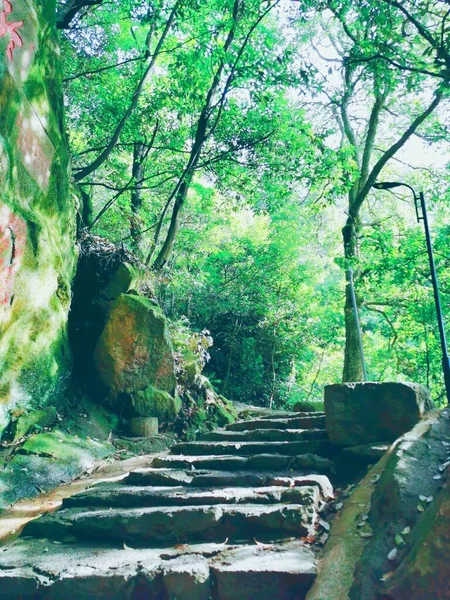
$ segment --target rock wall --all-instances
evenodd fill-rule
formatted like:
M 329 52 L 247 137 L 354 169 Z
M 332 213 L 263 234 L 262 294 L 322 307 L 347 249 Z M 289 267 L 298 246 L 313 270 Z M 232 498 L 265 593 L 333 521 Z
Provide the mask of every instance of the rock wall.
M 51 0 L 0 0 L 0 336 L 0 434 L 7 424 L 10 412 L 24 410 L 36 405 L 57 404 L 64 394 L 70 371 L 70 355 L 66 331 L 67 320 L 71 297 L 71 283 L 75 267 L 75 223 L 76 201 L 70 187 L 69 154 L 64 129 L 59 49 L 55 29 L 55 2 Z
M 319 575 L 307 596 L 307 600 L 414 600 L 450 600 L 449 570 L 450 542 L 449 528 L 450 518 L 450 495 L 448 483 L 450 460 L 450 418 L 448 409 L 440 412 L 430 412 L 409 432 L 398 439 L 351 493 L 332 523 L 328 541 L 320 561 Z

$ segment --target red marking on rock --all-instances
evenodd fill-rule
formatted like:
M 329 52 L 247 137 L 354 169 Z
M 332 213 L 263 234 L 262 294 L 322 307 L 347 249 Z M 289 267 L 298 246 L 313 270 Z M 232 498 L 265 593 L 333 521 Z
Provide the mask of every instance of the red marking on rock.
M 9 22 L 7 16 L 13 12 L 12 2 L 9 0 L 3 0 L 4 9 L 0 13 L 0 38 L 5 37 L 8 33 L 11 38 L 7 46 L 6 52 L 9 60 L 12 62 L 15 48 L 23 46 L 23 41 L 17 30 L 23 27 L 24 23 L 23 21 Z

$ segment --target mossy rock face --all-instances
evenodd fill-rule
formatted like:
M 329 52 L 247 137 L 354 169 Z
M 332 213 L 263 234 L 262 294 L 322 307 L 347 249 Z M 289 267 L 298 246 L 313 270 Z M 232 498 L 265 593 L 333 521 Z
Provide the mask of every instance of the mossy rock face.
M 69 461 L 76 455 L 85 452 L 91 456 L 102 457 L 108 453 L 108 446 L 101 442 L 90 439 L 84 439 L 72 436 L 64 432 L 55 430 L 57 431 L 46 433 L 42 433 L 31 437 L 24 443 L 19 452 L 20 454 L 33 455 L 44 457 L 52 458 L 62 462 Z
M 148 386 L 145 390 L 136 392 L 131 395 L 128 410 L 134 417 L 156 417 L 162 422 L 169 422 L 174 420 L 181 408 L 181 400 L 176 394 L 172 395 L 165 391 L 156 388 L 152 386 Z
M 69 153 L 63 126 L 63 99 L 60 76 L 59 51 L 54 23 L 49 17 L 49 4 L 30 0 L 15 0 L 8 21 L 23 22 L 19 32 L 24 44 L 8 53 L 9 35 L 0 38 L 0 185 L 2 190 L 0 205 L 0 431 L 7 426 L 11 409 L 60 404 L 65 400 L 70 368 L 70 356 L 66 329 L 70 300 L 70 290 L 76 262 L 75 239 L 76 199 L 70 186 Z
M 57 412 L 55 407 L 50 407 L 50 406 L 45 409 L 38 409 L 27 412 L 18 411 L 19 414 L 12 414 L 12 420 L 5 433 L 5 437 L 13 441 L 19 440 L 21 439 L 34 430 L 39 431 L 46 427 L 49 427 L 55 423 L 57 419 Z
M 449 578 L 448 559 L 450 551 L 450 492 L 445 473 L 450 435 L 450 423 L 447 410 L 441 413 L 430 412 L 410 431 L 398 439 L 355 488 L 332 523 L 330 535 L 321 558 L 321 566 L 317 579 L 307 596 L 307 600 L 328 600 L 335 597 L 344 600 L 404 600 L 408 598 L 419 600 L 449 598 Z
M 148 274 L 144 270 L 140 270 L 137 266 L 124 262 L 118 268 L 108 283 L 101 292 L 101 296 L 107 303 L 116 300 L 119 295 L 122 294 L 130 293 L 130 290 L 138 290 L 144 285 L 148 286 L 151 282 Z M 152 303 L 156 306 L 156 302 Z
M 0 511 L 18 500 L 29 497 L 34 497 L 40 493 L 57 487 L 62 483 L 68 483 L 85 471 L 93 467 L 100 460 L 115 452 L 114 446 L 105 441 L 101 442 L 81 436 L 73 436 L 62 430 L 56 430 L 51 433 L 47 432 L 34 435 L 23 444 L 12 457 L 8 457 L 7 468 L 0 469 Z
M 151 300 L 135 295 L 121 294 L 112 305 L 107 322 L 96 347 L 94 361 L 100 383 L 105 391 L 105 402 L 128 417 L 157 417 L 162 421 L 173 421 L 181 406 L 181 402 L 176 396 L 176 384 L 172 346 L 167 321 L 159 308 Z

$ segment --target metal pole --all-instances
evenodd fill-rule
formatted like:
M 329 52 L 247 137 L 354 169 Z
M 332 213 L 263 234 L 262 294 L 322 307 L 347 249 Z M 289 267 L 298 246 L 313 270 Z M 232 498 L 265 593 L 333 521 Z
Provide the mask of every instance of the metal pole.
M 357 332 L 358 339 L 360 351 L 363 375 L 365 381 L 369 380 L 368 379 L 365 361 L 363 345 L 362 340 L 362 334 L 361 330 L 359 317 L 356 297 L 354 285 L 353 273 L 353 269 L 349 268 L 347 271 L 353 308 L 353 310 Z
M 442 361 L 447 401 L 450 406 L 450 360 L 449 358 L 442 310 L 438 285 L 438 281 L 435 264 L 429 227 L 427 211 L 425 200 L 423 192 L 419 192 L 419 197 L 421 206 L 422 216 L 418 219 L 423 220 L 425 232 L 432 282 L 439 330 L 442 353 Z

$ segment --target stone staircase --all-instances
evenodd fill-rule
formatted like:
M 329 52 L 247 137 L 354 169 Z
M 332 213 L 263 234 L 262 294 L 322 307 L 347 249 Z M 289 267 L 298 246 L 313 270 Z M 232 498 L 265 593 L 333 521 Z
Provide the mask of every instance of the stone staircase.
M 80 600 L 103 599 L 114 600 L 228 600 L 303 599 L 316 577 L 316 555 L 312 544 L 318 525 L 320 509 L 334 492 L 327 476 L 333 472 L 332 457 L 333 449 L 328 441 L 322 413 L 255 412 L 253 417 L 204 435 L 198 441 L 174 444 L 169 453 L 155 458 L 150 467 L 133 471 L 120 482 L 97 485 L 65 500 L 61 509 L 29 523 L 19 539 L 0 550 L 0 599 L 53 600 L 74 597 Z

